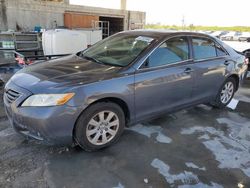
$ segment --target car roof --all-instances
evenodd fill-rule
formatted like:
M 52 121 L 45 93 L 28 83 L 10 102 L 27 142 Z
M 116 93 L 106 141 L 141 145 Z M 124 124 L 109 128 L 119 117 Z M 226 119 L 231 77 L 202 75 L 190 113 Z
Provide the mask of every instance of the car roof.
M 206 34 L 197 32 L 185 31 L 181 31 L 165 30 L 148 30 L 145 29 L 141 30 L 133 30 L 120 32 L 126 34 L 141 35 L 155 38 L 159 38 L 171 36 L 178 35 L 187 35 L 200 36 L 214 38 L 210 35 Z

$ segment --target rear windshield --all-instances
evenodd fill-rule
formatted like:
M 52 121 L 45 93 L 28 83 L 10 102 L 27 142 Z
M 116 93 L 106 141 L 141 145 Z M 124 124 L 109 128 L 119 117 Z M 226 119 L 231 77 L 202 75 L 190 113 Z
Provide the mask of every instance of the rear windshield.
M 115 66 L 122 66 L 122 67 L 126 66 L 132 62 L 135 58 L 147 48 L 151 45 L 150 44 L 154 41 L 154 38 L 149 37 L 145 36 L 131 35 L 116 35 L 111 37 L 110 37 L 96 44 L 88 49 L 82 53 L 82 57 L 84 57 L 95 60 L 97 62 L 105 64 L 109 64 Z

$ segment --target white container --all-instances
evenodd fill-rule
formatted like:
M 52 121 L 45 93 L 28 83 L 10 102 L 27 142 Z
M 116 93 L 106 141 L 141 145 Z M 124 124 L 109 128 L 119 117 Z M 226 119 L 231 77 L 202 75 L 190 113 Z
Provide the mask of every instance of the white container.
M 76 30 L 82 33 L 86 34 L 87 38 L 87 43 L 88 45 L 92 45 L 101 40 L 102 40 L 102 30 L 91 29 L 85 28 L 87 29 L 78 29 Z
M 87 48 L 87 39 L 86 34 L 83 33 L 78 31 L 63 29 L 56 29 L 54 30 L 50 30 L 43 32 L 42 37 L 42 43 L 43 47 L 44 55 L 48 55 L 65 54 L 71 54 L 76 53 Z

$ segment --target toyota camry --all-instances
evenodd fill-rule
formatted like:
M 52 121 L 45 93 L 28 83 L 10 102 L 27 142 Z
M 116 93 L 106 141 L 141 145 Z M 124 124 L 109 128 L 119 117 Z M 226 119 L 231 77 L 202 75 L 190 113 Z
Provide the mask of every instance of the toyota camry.
M 92 151 L 109 146 L 118 140 L 125 127 L 165 113 L 170 113 L 185 108 L 203 103 L 208 103 L 216 107 L 222 108 L 228 105 L 237 90 L 246 73 L 248 61 L 240 54 L 216 38 L 205 34 L 189 32 L 172 32 L 139 30 L 122 32 L 109 37 L 97 43 L 91 47 L 79 53 L 61 58 L 31 65 L 17 72 L 6 84 L 4 94 L 4 104 L 7 115 L 14 129 L 23 135 L 50 143 L 67 144 L 76 144 L 88 151 Z

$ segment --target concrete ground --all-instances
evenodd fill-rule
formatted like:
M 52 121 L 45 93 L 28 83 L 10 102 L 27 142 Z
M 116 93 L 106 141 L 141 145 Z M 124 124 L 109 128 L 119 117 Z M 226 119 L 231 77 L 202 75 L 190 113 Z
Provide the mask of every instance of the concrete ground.
M 215 109 L 205 105 L 201 105 L 169 115 L 167 114 L 157 119 L 137 125 L 126 130 L 118 143 L 106 149 L 96 152 L 90 153 L 82 151 L 76 148 L 57 147 L 44 145 L 34 140 L 27 140 L 14 132 L 5 116 L 2 99 L 0 104 L 0 187 L 52 187 L 65 188 L 69 187 L 100 188 L 135 188 L 145 187 L 162 188 L 170 187 L 189 188 L 232 188 L 244 186 L 245 188 L 250 187 L 250 86 L 250 79 L 238 92 L 232 105 L 237 104 L 236 109 L 227 108 L 223 110 Z

